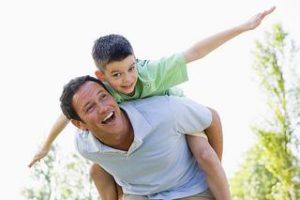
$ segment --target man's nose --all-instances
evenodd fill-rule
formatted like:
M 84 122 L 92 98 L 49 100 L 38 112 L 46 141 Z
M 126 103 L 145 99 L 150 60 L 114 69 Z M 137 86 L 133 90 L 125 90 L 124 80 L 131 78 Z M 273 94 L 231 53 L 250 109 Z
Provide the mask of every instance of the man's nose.
M 98 102 L 97 106 L 97 110 L 99 114 L 103 114 L 107 112 L 108 107 L 106 106 L 104 102 Z

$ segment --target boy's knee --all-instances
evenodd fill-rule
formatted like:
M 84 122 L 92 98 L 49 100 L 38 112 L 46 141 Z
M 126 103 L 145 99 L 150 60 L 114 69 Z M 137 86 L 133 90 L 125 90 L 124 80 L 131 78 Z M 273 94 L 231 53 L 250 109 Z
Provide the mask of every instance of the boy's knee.
M 220 123 L 220 117 L 217 111 L 211 108 L 208 109 L 211 111 L 212 115 L 212 121 L 215 122 L 216 122 L 216 121 Z
M 211 111 L 212 115 L 212 120 L 210 126 L 209 125 L 208 130 L 214 130 L 218 132 L 220 133 L 218 134 L 222 134 L 222 126 L 220 117 L 216 110 L 215 110 L 211 108 L 208 109 Z
M 202 148 L 201 152 L 199 152 L 198 157 L 199 161 L 202 163 L 208 164 L 209 165 L 214 163 L 215 161 L 214 157 L 216 157 L 214 150 L 211 148 Z
M 204 164 L 206 165 L 214 162 L 215 152 L 210 145 L 207 140 L 207 139 L 200 137 L 194 136 L 194 138 L 190 136 L 191 137 L 189 140 L 193 141 L 188 144 L 193 144 L 193 148 L 192 151 L 195 157 L 199 164 Z M 193 139 L 194 141 L 190 140 Z M 198 141 L 195 141 L 196 140 Z

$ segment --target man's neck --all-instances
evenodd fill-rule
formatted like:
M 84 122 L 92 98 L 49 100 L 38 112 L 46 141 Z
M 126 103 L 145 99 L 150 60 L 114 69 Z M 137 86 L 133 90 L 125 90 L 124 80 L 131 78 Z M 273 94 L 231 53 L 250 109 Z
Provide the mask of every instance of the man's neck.
M 129 150 L 134 138 L 134 132 L 129 118 L 125 111 L 121 109 L 122 114 L 122 118 L 124 126 L 124 131 L 120 136 L 120 137 L 112 139 L 111 141 L 107 141 L 105 142 L 98 138 L 100 142 L 101 142 L 104 144 L 113 148 L 126 151 Z
M 121 108 L 122 115 L 122 119 L 125 125 L 125 136 L 123 140 L 118 146 L 117 148 L 122 150 L 127 151 L 130 147 L 134 139 L 134 133 L 132 125 L 128 116 L 126 112 L 122 109 Z

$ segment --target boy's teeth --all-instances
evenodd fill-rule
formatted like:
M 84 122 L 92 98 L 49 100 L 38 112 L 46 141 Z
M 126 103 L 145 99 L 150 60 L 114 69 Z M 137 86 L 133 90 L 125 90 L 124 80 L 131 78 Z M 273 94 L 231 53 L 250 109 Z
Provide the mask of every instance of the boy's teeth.
M 101 121 L 104 122 L 110 118 L 113 114 L 113 112 L 111 112 Z

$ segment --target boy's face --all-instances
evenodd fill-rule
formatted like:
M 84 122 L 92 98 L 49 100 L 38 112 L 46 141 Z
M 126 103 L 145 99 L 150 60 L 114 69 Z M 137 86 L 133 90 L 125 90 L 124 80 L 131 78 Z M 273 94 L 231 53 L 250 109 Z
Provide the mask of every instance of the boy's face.
M 130 55 L 121 61 L 115 61 L 108 64 L 104 67 L 106 69 L 103 71 L 96 71 L 96 76 L 101 80 L 108 82 L 113 89 L 121 93 L 128 95 L 133 95 L 138 76 L 138 74 L 136 64 L 136 59 L 134 55 Z

